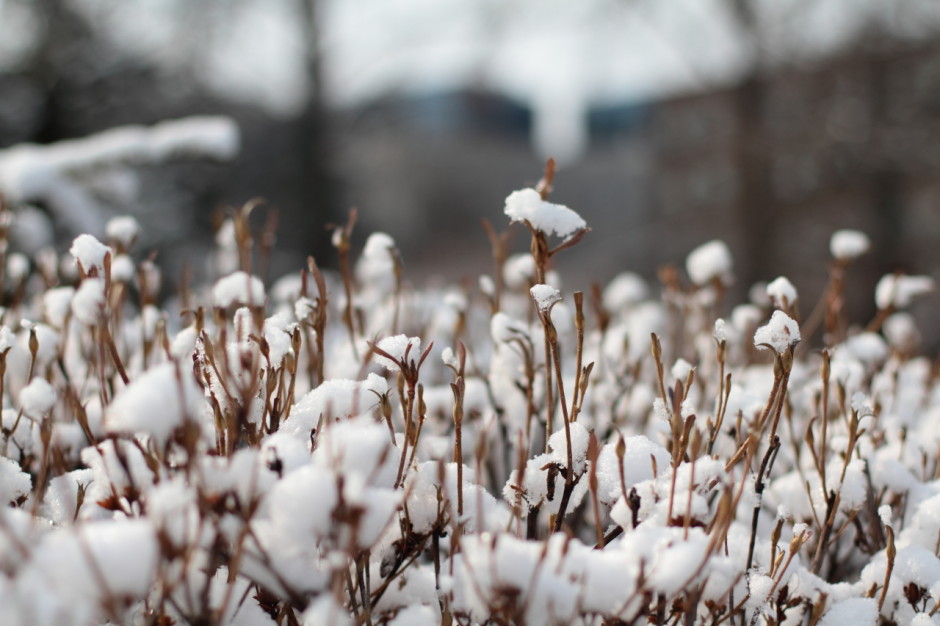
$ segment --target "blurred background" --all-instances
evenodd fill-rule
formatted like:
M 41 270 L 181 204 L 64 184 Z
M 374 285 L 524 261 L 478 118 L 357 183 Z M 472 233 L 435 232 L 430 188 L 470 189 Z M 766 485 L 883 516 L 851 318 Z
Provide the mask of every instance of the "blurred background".
M 146 124 L 198 114 L 230 115 L 241 129 L 241 149 L 236 159 L 182 158 L 147 164 L 114 162 L 83 173 L 78 185 L 91 216 L 134 215 L 145 225 L 143 247 L 156 249 L 171 272 L 186 259 L 197 264 L 222 211 L 259 195 L 280 212 L 273 272 L 296 270 L 308 253 L 329 264 L 332 254 L 324 224 L 344 221 L 349 206 L 359 208 L 358 242 L 374 229 L 394 236 L 412 279 L 440 273 L 453 281 L 491 267 L 482 217 L 502 229 L 504 196 L 539 179 L 547 156 L 560 164 L 553 199 L 577 210 L 595 230 L 560 260 L 566 277 L 603 282 L 628 269 L 653 280 L 663 263 L 681 263 L 693 247 L 714 237 L 726 240 L 735 257 L 739 296 L 754 282 L 786 275 L 800 288 L 806 314 L 825 285 L 829 235 L 838 228 L 860 228 L 872 238 L 873 251 L 858 261 L 850 280 L 851 308 L 858 317 L 873 316 L 872 287 L 883 273 L 899 271 L 940 276 L 940 4 L 926 0 L 270 0 L 0 0 L 0 169 L 5 148 L 26 142 L 45 144 L 88 135 L 121 124 Z M 25 198 L 38 220 L 49 218 L 63 239 L 75 228 L 46 197 Z M 928 320 L 940 301 L 935 295 L 918 304 L 918 316 Z M 519 232 L 515 249 L 526 250 L 528 238 Z M 927 337 L 936 348 L 940 335 L 934 330 Z

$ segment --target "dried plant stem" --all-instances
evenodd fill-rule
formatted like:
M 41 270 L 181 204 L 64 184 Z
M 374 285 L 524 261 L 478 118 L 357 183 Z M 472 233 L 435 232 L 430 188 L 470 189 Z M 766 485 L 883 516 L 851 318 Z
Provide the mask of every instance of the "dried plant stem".
M 463 487 L 463 460 L 462 437 L 463 405 L 465 386 L 464 381 L 462 376 L 458 375 L 456 382 L 451 384 L 454 397 L 453 414 L 453 419 L 455 427 L 454 460 L 456 464 L 457 478 L 458 520 L 462 520 L 464 512 Z

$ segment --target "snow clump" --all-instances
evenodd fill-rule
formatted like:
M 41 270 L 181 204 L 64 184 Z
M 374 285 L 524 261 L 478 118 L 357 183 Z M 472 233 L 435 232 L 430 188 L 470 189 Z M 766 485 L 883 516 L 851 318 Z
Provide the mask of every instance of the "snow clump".
M 769 322 L 765 325 L 758 328 L 754 335 L 754 345 L 760 349 L 769 348 L 781 355 L 801 341 L 800 330 L 797 322 L 781 311 L 777 310 L 773 314 Z
M 549 235 L 555 235 L 561 238 L 565 238 L 577 232 L 586 228 L 586 223 L 576 212 L 565 206 L 544 201 L 539 193 L 531 187 L 511 193 L 505 200 L 505 214 L 510 218 L 510 223 L 521 222 L 528 222 L 534 229 Z
M 227 308 L 236 304 L 255 306 L 261 306 L 264 302 L 265 294 L 264 285 L 259 278 L 248 274 L 242 271 L 238 271 L 218 280 L 212 290 L 213 301 L 214 307 Z
M 730 283 L 733 269 L 732 257 L 729 249 L 723 241 L 713 240 L 694 249 L 688 256 L 686 262 L 686 270 L 693 283 L 699 286 L 704 286 L 716 279 L 725 284 Z
M 854 230 L 845 229 L 836 231 L 832 236 L 830 242 L 830 250 L 833 257 L 841 261 L 849 261 L 860 256 L 868 251 L 870 247 L 870 241 L 866 234 L 862 232 Z

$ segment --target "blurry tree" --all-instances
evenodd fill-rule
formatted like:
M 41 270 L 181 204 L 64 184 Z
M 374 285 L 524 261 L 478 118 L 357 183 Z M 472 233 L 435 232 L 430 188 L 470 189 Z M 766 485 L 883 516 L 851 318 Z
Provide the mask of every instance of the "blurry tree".
M 25 140 L 43 144 L 94 133 L 119 124 L 150 124 L 163 119 L 206 113 L 231 115 L 243 130 L 243 155 L 233 167 L 220 168 L 196 164 L 142 173 L 152 192 L 137 205 L 116 208 L 158 222 L 147 244 L 166 244 L 169 238 L 178 241 L 183 232 L 209 234 L 211 209 L 223 203 L 237 204 L 259 195 L 290 217 L 291 229 L 281 229 L 283 240 L 278 250 L 297 250 L 296 256 L 330 249 L 321 224 L 337 217 L 335 178 L 331 170 L 328 112 L 323 100 L 316 0 L 283 0 L 277 3 L 246 0 L 188 2 L 172 0 L 157 5 L 119 0 L 0 0 L 0 32 L 4 15 L 29 15 L 33 31 L 27 53 L 12 67 L 0 65 L 0 86 L 17 86 L 38 105 L 30 116 L 18 109 L 6 117 L 0 109 L 0 147 Z M 265 72 L 272 53 L 283 57 L 282 74 Z M 167 224 L 179 224 L 182 232 L 166 232 Z M 6 119 L 21 132 L 4 128 Z

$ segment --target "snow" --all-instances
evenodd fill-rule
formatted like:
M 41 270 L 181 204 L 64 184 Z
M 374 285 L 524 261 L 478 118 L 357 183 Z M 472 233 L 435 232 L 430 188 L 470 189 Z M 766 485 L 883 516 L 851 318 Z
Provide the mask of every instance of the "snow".
M 878 620 L 878 606 L 876 600 L 871 598 L 851 598 L 834 603 L 825 613 L 819 623 L 820 626 L 845 626 L 850 624 L 854 626 L 875 626 Z
M 875 293 L 875 302 L 879 309 L 898 308 L 904 308 L 910 305 L 914 298 L 933 291 L 935 282 L 928 276 L 912 276 L 901 274 L 889 274 L 882 277 L 876 286 Z
M 5 457 L 0 457 L 0 505 L 5 506 L 21 498 L 25 498 L 30 492 L 32 487 L 32 479 L 29 474 L 22 471 L 18 463 Z M 0 546 L 2 546 L 2 540 L 0 540 Z
M 18 283 L 22 281 L 28 276 L 30 269 L 30 264 L 28 259 L 25 255 L 18 253 L 13 253 L 8 255 L 7 260 L 7 265 L 6 270 L 8 278 L 14 283 Z
M 96 208 L 88 204 L 84 194 L 70 178 L 75 172 L 122 163 L 142 164 L 157 163 L 181 156 L 188 156 L 227 160 L 235 156 L 239 148 L 239 131 L 231 118 L 206 116 L 160 122 L 152 127 L 132 126 L 116 127 L 86 138 L 66 140 L 49 145 L 22 144 L 0 151 L 0 189 L 14 201 L 51 201 L 58 216 L 65 218 L 70 207 L 64 200 L 71 199 L 76 202 L 71 208 L 76 213 L 91 213 L 84 216 L 73 216 L 72 223 L 88 225 L 88 218 L 96 218 Z
M 842 261 L 849 261 L 858 257 L 867 252 L 870 247 L 870 241 L 866 234 L 855 230 L 844 229 L 835 232 L 832 236 L 830 242 L 830 250 L 833 257 Z
M 377 353 L 375 357 L 377 362 L 390 371 L 398 371 L 402 362 L 407 364 L 411 362 L 417 363 L 421 356 L 421 339 L 418 337 L 410 337 L 402 334 L 384 338 L 376 344 L 378 348 L 389 355 L 392 359 Z
M 87 234 L 82 234 L 75 238 L 69 251 L 85 272 L 90 273 L 93 269 L 97 270 L 99 276 L 103 276 L 104 270 L 104 260 L 106 255 L 111 254 L 113 258 L 113 252 L 110 247 L 106 246 L 91 235 Z
M 301 626 L 353 626 L 353 621 L 345 607 L 337 603 L 330 594 L 325 593 L 321 595 L 310 604 L 303 614 L 301 620 Z
M 29 416 L 37 419 L 42 417 L 50 411 L 55 404 L 56 400 L 56 392 L 50 383 L 42 378 L 34 378 L 20 393 L 19 400 L 24 413 Z
M 765 325 L 758 328 L 754 335 L 754 345 L 760 349 L 770 348 L 778 354 L 782 355 L 790 348 L 796 345 L 801 340 L 799 326 L 795 321 L 780 310 L 774 312 L 769 322 Z
M 550 311 L 553 306 L 562 300 L 562 297 L 559 290 L 549 285 L 543 284 L 537 284 L 530 288 L 530 293 L 538 308 L 541 313 L 546 314 Z
M 119 216 L 109 219 L 105 226 L 105 231 L 108 238 L 120 244 L 125 250 L 131 247 L 131 246 L 141 232 L 141 227 L 138 221 L 132 216 Z
M 0 354 L 6 353 L 13 347 L 14 335 L 8 326 L 4 325 L 0 325 Z
M 491 318 L 490 327 L 491 335 L 494 341 L 501 343 L 527 338 L 529 337 L 528 327 L 522 322 L 502 312 L 498 312 Z
M 308 434 L 317 426 L 321 417 L 328 419 L 355 416 L 367 413 L 379 402 L 379 397 L 388 392 L 388 383 L 381 377 L 376 374 L 370 374 L 365 381 L 355 381 L 343 379 L 332 379 L 324 382 L 304 395 L 292 408 L 291 413 L 281 429 L 286 432 Z
M 699 286 L 704 286 L 716 279 L 725 284 L 730 284 L 733 267 L 731 252 L 725 243 L 719 240 L 713 240 L 694 249 L 688 256 L 686 262 L 686 270 L 693 283 Z
M 394 254 L 396 249 L 394 239 L 388 234 L 380 232 L 370 234 L 355 267 L 356 277 L 360 283 L 381 294 L 391 293 L 395 287 L 395 271 L 396 263 Z
M 777 307 L 782 307 L 791 306 L 795 304 L 798 298 L 797 290 L 789 280 L 785 277 L 781 276 L 767 284 L 766 290 L 768 295 Z
M 602 302 L 605 309 L 610 312 L 614 313 L 647 299 L 649 295 L 649 288 L 645 281 L 638 275 L 632 272 L 622 272 L 609 282 L 602 292 Z
M 676 361 L 671 369 L 671 373 L 674 379 L 678 381 L 682 381 L 684 383 L 690 373 L 695 369 L 693 365 L 684 359 L 681 358 Z
M 258 279 L 242 272 L 191 290 L 183 317 L 179 300 L 141 302 L 118 283 L 105 295 L 103 276 L 63 277 L 62 287 L 46 287 L 35 268 L 57 270 L 58 258 L 51 252 L 25 266 L 24 297 L 1 311 L 0 352 L 6 351 L 0 428 L 0 622 L 30 624 L 138 623 L 168 595 L 160 610 L 181 624 L 206 609 L 223 624 L 271 624 L 268 598 L 287 621 L 330 624 L 356 621 L 344 576 L 359 584 L 358 557 L 374 592 L 388 582 L 371 612 L 374 623 L 419 624 L 440 622 L 440 599 L 464 622 L 585 623 L 644 620 L 660 601 L 671 612 L 700 597 L 693 621 L 727 621 L 724 604 L 740 605 L 742 624 L 775 620 L 782 588 L 800 603 L 786 609 L 788 624 L 821 614 L 825 624 L 874 621 L 889 559 L 883 543 L 849 553 L 858 521 L 870 536 L 891 527 L 897 554 L 881 618 L 892 623 L 924 622 L 940 590 L 940 488 L 935 469 L 940 433 L 940 398 L 932 359 L 916 354 L 917 330 L 909 313 L 884 314 L 883 335 L 850 324 L 846 339 L 830 347 L 827 441 L 821 442 L 821 358 L 816 346 L 793 353 L 803 331 L 787 313 L 746 303 L 716 321 L 718 288 L 681 289 L 657 298 L 637 276 L 623 274 L 601 292 L 612 315 L 603 330 L 589 314 L 580 351 L 556 275 L 532 288 L 532 254 L 519 255 L 498 304 L 458 286 L 401 284 L 400 297 L 389 297 L 398 278 L 392 238 L 376 234 L 367 242 L 362 275 L 370 284 L 352 284 L 352 301 L 360 322 L 352 339 L 341 318 L 342 301 L 330 303 L 323 335 L 303 322 L 318 303 L 296 273 L 266 292 Z M 753 343 L 793 359 L 780 449 L 760 497 L 755 492 L 755 463 L 767 446 L 766 432 L 755 451 L 748 449 L 774 381 L 774 368 L 752 347 Z M 546 361 L 534 305 L 557 316 L 561 380 L 571 409 L 577 355 L 594 366 L 577 396 L 580 413 L 565 427 L 553 371 L 554 421 L 546 433 Z M 840 494 L 832 528 L 846 534 L 823 555 L 822 571 L 840 573 L 831 583 L 809 572 L 830 490 Z M 455 462 L 454 376 L 460 343 L 466 348 L 462 464 Z M 796 300 L 796 289 L 783 277 L 757 289 L 756 302 Z M 94 333 L 103 306 L 124 371 Z M 673 425 L 694 415 L 685 453 L 673 454 Z M 665 395 L 650 353 L 650 332 L 662 338 Z M 727 279 L 732 268 L 708 255 L 709 282 Z M 668 395 L 693 374 L 695 379 L 676 414 Z M 813 451 L 826 450 L 825 464 L 793 448 L 813 435 Z M 425 361 L 416 382 L 411 371 L 430 342 L 444 348 Z M 108 239 L 126 261 L 130 278 L 134 267 L 112 228 Z M 160 270 L 145 262 L 140 265 L 154 280 L 143 289 L 156 293 Z M 746 562 L 755 505 L 758 522 L 750 568 Z M 923 588 L 929 596 L 915 607 L 904 597 Z M 795 555 L 783 571 L 769 560 Z M 570 488 L 565 517 L 559 518 L 565 488 Z M 407 380 L 417 391 L 410 415 Z M 719 384 L 718 340 L 726 376 Z M 369 355 L 369 340 L 389 356 Z M 216 304 L 207 316 L 190 311 Z
M 133 261 L 127 254 L 119 254 L 113 260 L 111 266 L 111 277 L 113 282 L 122 283 L 130 283 L 135 279 L 136 269 Z
M 916 346 L 920 339 L 920 335 L 915 322 L 913 316 L 906 312 L 900 311 L 889 316 L 884 320 L 882 331 L 892 348 L 902 351 L 906 351 L 911 349 Z
M 423 605 L 412 605 L 398 612 L 394 619 L 389 622 L 387 626 L 437 626 L 440 621 L 440 615 L 433 609 L 429 606 Z
M 178 368 L 174 363 L 163 363 L 155 366 L 133 380 L 129 385 L 116 395 L 105 411 L 104 424 L 108 432 L 133 435 L 138 434 L 150 436 L 159 445 L 167 442 L 175 430 L 183 425 L 185 420 L 195 420 L 199 418 L 203 409 L 202 392 L 185 368 Z
M 258 277 L 250 275 L 242 271 L 237 271 L 215 282 L 212 292 L 212 298 L 214 306 L 222 308 L 228 308 L 237 304 L 255 306 L 263 305 L 265 297 L 264 285 Z
M 713 331 L 713 335 L 716 342 L 721 343 L 727 341 L 727 324 L 724 319 L 718 318 L 715 322 Z
M 92 326 L 97 324 L 106 302 L 104 291 L 105 287 L 104 280 L 97 278 L 86 278 L 81 284 L 71 301 L 71 311 L 75 319 L 85 325 Z
M 883 505 L 878 508 L 878 514 L 882 524 L 886 527 L 893 527 L 891 506 L 887 505 Z
M 71 311 L 72 301 L 76 290 L 72 287 L 58 287 L 49 290 L 43 295 L 42 304 L 43 317 L 48 323 L 57 328 L 62 329 L 64 326 L 66 318 Z
M 586 223 L 576 212 L 565 206 L 544 201 L 539 193 L 531 187 L 511 193 L 506 199 L 504 212 L 510 219 L 510 223 L 527 222 L 535 229 L 547 235 L 555 235 L 561 238 L 565 238 L 577 232 L 586 228 Z
M 518 253 L 507 258 L 503 266 L 503 276 L 506 286 L 514 290 L 518 290 L 527 289 L 534 281 L 536 269 L 534 259 L 530 253 Z

